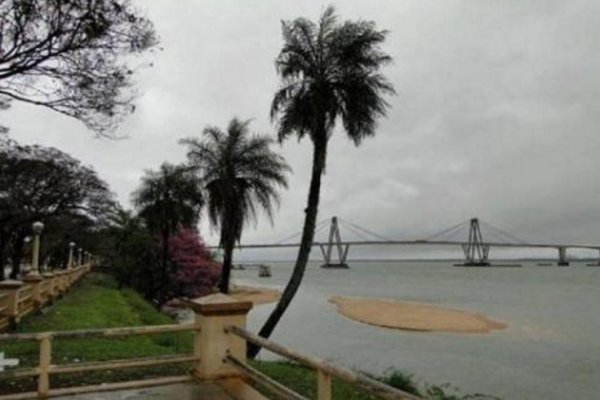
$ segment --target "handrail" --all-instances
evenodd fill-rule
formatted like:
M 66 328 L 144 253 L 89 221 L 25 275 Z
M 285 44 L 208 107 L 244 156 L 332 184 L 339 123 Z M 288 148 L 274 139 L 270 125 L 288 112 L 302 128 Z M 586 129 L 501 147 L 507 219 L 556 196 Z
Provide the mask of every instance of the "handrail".
M 99 329 L 92 329 L 15 334 L 0 334 L 0 342 L 39 341 L 39 362 L 37 367 L 18 368 L 0 372 L 0 378 L 12 378 L 38 376 L 38 391 L 29 393 L 9 395 L 0 395 L 2 400 L 38 397 L 43 398 L 66 394 L 77 394 L 92 391 L 102 391 L 108 388 L 130 388 L 139 387 L 143 383 L 147 386 L 152 386 L 146 381 L 133 381 L 129 383 L 121 383 L 103 384 L 102 389 L 98 386 L 80 387 L 50 390 L 49 375 L 112 369 L 121 369 L 193 362 L 199 361 L 199 357 L 194 354 L 179 354 L 167 355 L 149 358 L 136 358 L 72 364 L 51 364 L 52 356 L 51 343 L 53 339 L 72 339 L 98 337 L 113 337 L 160 334 L 176 332 L 191 331 L 200 332 L 200 327 L 196 323 L 177 324 Z M 189 377 L 176 377 L 180 380 L 189 380 Z M 167 378 L 159 378 L 167 382 L 171 381 Z
M 193 322 L 186 324 L 172 324 L 147 326 L 127 327 L 96 329 L 89 329 L 62 331 L 55 331 L 35 333 L 9 334 L 0 334 L 0 342 L 11 341 L 33 341 L 40 340 L 44 337 L 50 337 L 53 339 L 66 339 L 97 337 L 111 337 L 158 334 L 186 331 L 200 330 Z
M 237 326 L 228 326 L 225 330 L 259 346 L 267 349 L 275 353 L 300 363 L 311 367 L 326 374 L 355 385 L 372 394 L 388 400 L 420 400 L 420 397 L 411 394 L 382 383 L 364 375 L 345 368 L 333 365 L 317 358 L 300 354 L 285 347 L 256 335 L 244 329 Z

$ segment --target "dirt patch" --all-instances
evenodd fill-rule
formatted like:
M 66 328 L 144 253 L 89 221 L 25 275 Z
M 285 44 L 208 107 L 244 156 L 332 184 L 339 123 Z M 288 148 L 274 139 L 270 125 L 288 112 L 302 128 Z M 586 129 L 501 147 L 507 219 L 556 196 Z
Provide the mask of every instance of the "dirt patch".
M 255 305 L 271 303 L 278 301 L 281 295 L 280 291 L 273 289 L 257 287 L 245 286 L 234 286 L 230 291 L 229 296 L 241 301 L 251 301 Z
M 482 333 L 487 333 L 493 330 L 505 329 L 507 324 L 492 320 L 482 314 L 478 313 L 441 307 L 429 304 L 382 299 L 358 298 L 335 296 L 328 301 L 336 305 L 339 313 L 349 318 L 368 324 L 402 330 L 429 332 Z

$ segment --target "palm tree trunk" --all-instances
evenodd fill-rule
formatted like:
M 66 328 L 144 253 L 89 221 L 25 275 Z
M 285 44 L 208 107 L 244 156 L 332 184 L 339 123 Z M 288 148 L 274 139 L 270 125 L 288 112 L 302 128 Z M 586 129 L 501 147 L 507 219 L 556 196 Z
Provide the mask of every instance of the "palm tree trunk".
M 160 288 L 156 294 L 158 295 L 158 300 L 161 305 L 164 300 L 166 296 L 166 292 L 165 288 L 170 287 L 170 282 L 167 282 L 168 278 L 167 267 L 169 255 L 169 230 L 163 230 L 161 234 L 162 238 L 162 260 L 161 281 Z
M 229 288 L 230 278 L 232 266 L 232 257 L 234 245 L 234 241 L 228 238 L 224 246 L 224 255 L 222 269 L 221 278 L 219 284 L 219 292 L 226 294 L 229 292 Z
M 327 140 L 324 136 L 323 140 L 314 143 L 312 173 L 309 191 L 307 208 L 305 210 L 305 219 L 302 236 L 297 259 L 291 276 L 277 305 L 259 332 L 259 336 L 266 338 L 270 336 L 291 302 L 297 291 L 302 281 L 312 247 L 318 210 L 320 193 L 321 179 L 325 164 L 327 144 Z M 249 344 L 247 354 L 249 358 L 254 358 L 262 348 L 254 344 Z

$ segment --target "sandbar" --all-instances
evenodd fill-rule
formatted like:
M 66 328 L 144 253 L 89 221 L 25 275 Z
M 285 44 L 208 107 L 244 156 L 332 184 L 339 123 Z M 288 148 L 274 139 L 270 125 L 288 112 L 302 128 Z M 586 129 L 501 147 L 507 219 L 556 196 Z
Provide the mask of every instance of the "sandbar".
M 251 301 L 255 305 L 265 304 L 274 302 L 278 301 L 282 293 L 278 290 L 261 287 L 243 286 L 239 286 L 235 285 L 237 286 L 232 287 L 228 295 L 238 300 L 243 301 Z
M 431 332 L 476 333 L 488 333 L 493 330 L 505 329 L 507 324 L 490 319 L 484 315 L 479 313 L 442 307 L 436 305 L 387 299 L 362 298 L 335 296 L 328 299 L 331 303 L 335 304 L 339 313 L 347 317 L 360 322 L 383 327 L 410 331 Z

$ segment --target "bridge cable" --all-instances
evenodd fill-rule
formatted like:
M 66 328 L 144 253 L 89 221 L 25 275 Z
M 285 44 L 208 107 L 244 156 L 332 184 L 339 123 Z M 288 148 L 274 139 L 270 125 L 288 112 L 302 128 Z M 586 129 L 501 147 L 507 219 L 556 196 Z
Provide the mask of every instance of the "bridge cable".
M 451 231 L 453 235 L 459 231 L 459 230 L 464 228 L 470 223 L 468 222 L 462 222 L 460 223 L 452 226 L 423 239 L 425 241 L 430 241 L 439 237 L 448 234 L 449 236 Z
M 362 227 L 358 225 L 345 220 L 338 217 L 338 220 L 342 221 L 343 223 L 354 227 L 375 237 L 381 240 L 388 241 L 393 241 L 393 239 L 384 236 L 376 233 L 368 229 Z
M 317 241 L 314 239 L 318 233 L 322 231 L 330 225 L 326 224 L 322 224 L 320 227 L 316 228 L 314 233 L 313 242 Z
M 368 240 L 372 239 L 368 237 L 356 229 L 351 226 L 344 224 L 344 227 L 347 228 L 360 238 L 366 241 L 370 241 Z
M 282 244 L 289 240 L 302 235 L 303 231 L 304 230 L 299 231 L 285 237 L 278 241 L 274 243 L 276 244 Z M 330 220 L 328 219 L 322 219 L 322 220 L 316 223 L 315 226 L 315 234 L 319 228 L 319 225 L 325 226 L 326 225 L 322 225 Z
M 526 244 L 527 242 L 511 234 L 484 221 L 480 221 L 481 224 L 487 227 L 498 234 L 503 236 L 511 241 L 519 243 Z

